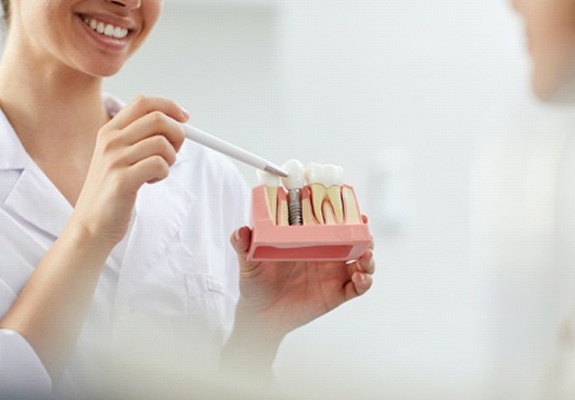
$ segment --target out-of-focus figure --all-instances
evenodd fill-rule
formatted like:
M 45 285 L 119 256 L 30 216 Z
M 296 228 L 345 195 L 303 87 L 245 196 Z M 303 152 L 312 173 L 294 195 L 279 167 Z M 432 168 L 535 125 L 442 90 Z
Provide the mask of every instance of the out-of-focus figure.
M 496 330 L 531 326 L 535 317 L 539 317 L 539 330 L 545 335 L 555 330 L 557 336 L 550 362 L 545 365 L 541 378 L 531 384 L 528 399 L 575 399 L 575 285 L 575 137 L 570 131 L 575 128 L 573 118 L 563 119 L 560 124 L 547 123 L 545 130 L 529 121 L 523 126 L 507 127 L 516 133 L 498 139 L 498 144 L 485 161 L 489 168 L 483 171 L 485 179 L 483 211 L 486 217 L 481 223 L 490 254 L 485 256 L 495 262 L 498 286 L 492 290 L 502 308 Z M 575 104 L 575 0 L 513 0 L 512 4 L 524 22 L 526 40 L 532 64 L 531 75 L 532 89 L 536 96 L 545 103 Z M 534 344 L 514 347 L 524 350 L 524 363 L 537 358 L 532 354 L 545 352 Z M 514 360 L 507 368 L 520 368 L 521 360 Z M 511 350 L 500 359 L 513 357 Z M 565 122 L 571 122 L 571 128 L 565 130 Z M 499 350 L 506 348 L 504 338 Z

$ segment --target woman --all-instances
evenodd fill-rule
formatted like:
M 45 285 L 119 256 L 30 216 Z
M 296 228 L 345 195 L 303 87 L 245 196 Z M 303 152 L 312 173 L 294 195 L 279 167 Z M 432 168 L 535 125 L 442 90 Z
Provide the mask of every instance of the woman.
M 540 138 L 536 135 L 506 138 L 499 145 L 497 154 L 493 156 L 486 197 L 486 203 L 494 206 L 491 249 L 500 257 L 498 261 L 503 265 L 533 279 L 535 271 L 558 276 L 560 283 L 555 282 L 552 290 L 567 289 L 566 294 L 572 303 L 572 272 L 575 253 L 572 251 L 575 234 L 574 192 L 573 187 L 575 161 L 572 140 L 562 140 L 555 143 L 551 132 L 545 132 L 546 137 Z M 575 98 L 575 0 L 513 0 L 512 5 L 523 20 L 529 53 L 532 61 L 531 81 L 533 91 L 540 100 L 549 103 L 573 102 Z M 540 399 L 571 399 L 575 397 L 575 316 L 567 314 L 559 330 L 556 353 L 550 367 L 533 388 L 529 388 L 529 398 Z M 557 308 L 564 308 L 562 296 L 553 293 Z M 518 224 L 519 228 L 504 226 L 506 218 L 511 223 Z M 508 217 L 504 204 L 513 210 L 514 214 Z M 515 306 L 504 318 L 511 316 L 518 311 Z M 525 278 L 521 285 L 528 285 L 531 279 Z M 509 302 L 509 293 L 504 293 L 505 303 Z M 538 291 L 546 285 L 540 282 L 537 286 Z M 536 295 L 543 297 L 546 292 L 542 291 Z M 541 188 L 534 194 L 533 188 Z M 515 276 L 512 271 L 507 276 Z M 517 280 L 512 283 L 517 288 Z
M 102 79 L 118 72 L 145 40 L 161 14 L 162 0 L 3 0 L 7 31 L 4 54 L 0 63 L 0 255 L 0 393 L 80 395 L 99 392 L 114 361 L 133 374 L 139 362 L 154 359 L 198 370 L 221 364 L 224 369 L 268 380 L 277 348 L 286 334 L 365 292 L 371 287 L 374 264 L 370 250 L 355 263 L 247 263 L 246 258 L 251 232 L 245 225 L 248 191 L 227 159 L 185 139 L 182 125 L 190 115 L 171 100 L 141 96 L 124 107 L 115 99 L 102 95 Z

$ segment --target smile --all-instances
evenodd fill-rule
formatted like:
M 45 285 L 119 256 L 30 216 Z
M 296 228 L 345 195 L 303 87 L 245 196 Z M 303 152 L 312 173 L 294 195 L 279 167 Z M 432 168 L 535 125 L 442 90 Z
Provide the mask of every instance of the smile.
M 93 30 L 105 36 L 117 39 L 123 39 L 128 35 L 129 31 L 127 28 L 116 26 L 99 21 L 93 18 L 85 17 L 81 20 L 89 27 Z

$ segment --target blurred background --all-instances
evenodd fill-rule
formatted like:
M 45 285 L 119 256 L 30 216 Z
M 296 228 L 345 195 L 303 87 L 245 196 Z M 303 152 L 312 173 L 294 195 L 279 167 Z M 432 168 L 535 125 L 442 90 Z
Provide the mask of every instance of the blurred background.
M 366 296 L 289 335 L 277 359 L 277 375 L 289 394 L 300 398 L 417 399 L 519 399 L 540 376 L 552 352 L 560 321 L 569 301 L 568 245 L 557 224 L 561 217 L 555 205 L 562 155 L 570 146 L 569 126 L 575 122 L 571 109 L 542 107 L 529 95 L 529 63 L 525 53 L 520 22 L 506 0 L 167 0 L 162 20 L 147 44 L 119 75 L 107 81 L 106 90 L 126 100 L 143 93 L 172 97 L 192 112 L 192 124 L 281 164 L 291 158 L 344 165 L 347 182 L 355 187 L 363 212 L 369 215 L 379 269 L 373 289 Z M 251 185 L 257 184 L 254 170 L 238 165 Z

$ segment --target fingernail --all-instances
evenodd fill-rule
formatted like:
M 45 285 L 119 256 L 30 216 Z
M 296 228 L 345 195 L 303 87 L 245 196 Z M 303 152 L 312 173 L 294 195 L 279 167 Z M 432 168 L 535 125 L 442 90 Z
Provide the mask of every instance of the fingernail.
M 360 276 L 360 281 L 365 282 L 367 279 L 367 275 L 365 273 L 361 273 Z
M 179 108 L 181 109 L 183 116 L 187 119 L 189 119 L 191 115 L 187 110 L 181 107 Z
M 235 231 L 234 234 L 234 238 L 236 242 L 240 240 L 240 236 L 239 229 Z

